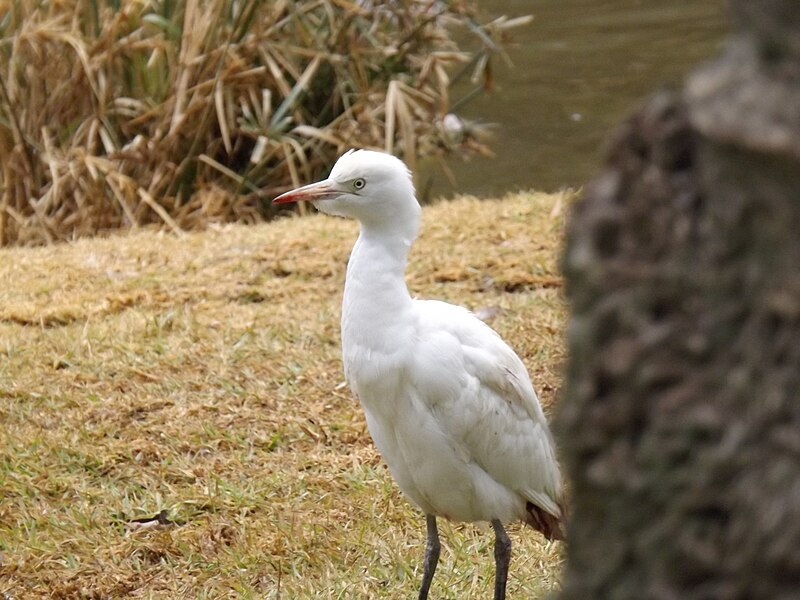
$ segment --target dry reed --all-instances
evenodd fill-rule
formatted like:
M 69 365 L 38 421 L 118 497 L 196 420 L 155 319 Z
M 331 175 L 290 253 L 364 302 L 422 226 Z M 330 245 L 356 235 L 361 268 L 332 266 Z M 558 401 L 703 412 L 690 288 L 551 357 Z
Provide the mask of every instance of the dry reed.
M 491 57 L 503 32 L 525 20 L 499 19 L 482 26 L 476 22 L 471 2 L 422 0 L 392 3 L 335 0 L 248 2 L 228 0 L 63 0 L 0 0 L 0 245 L 46 243 L 114 229 L 157 223 L 177 231 L 217 222 L 258 220 L 270 211 L 267 200 L 288 188 L 318 177 L 342 151 L 351 146 L 384 148 L 402 155 L 411 163 L 417 155 L 441 155 L 465 146 L 441 125 L 450 105 L 450 80 L 466 73 L 478 88 L 487 83 Z M 471 53 L 461 50 L 450 35 L 456 25 L 472 33 L 479 44 Z

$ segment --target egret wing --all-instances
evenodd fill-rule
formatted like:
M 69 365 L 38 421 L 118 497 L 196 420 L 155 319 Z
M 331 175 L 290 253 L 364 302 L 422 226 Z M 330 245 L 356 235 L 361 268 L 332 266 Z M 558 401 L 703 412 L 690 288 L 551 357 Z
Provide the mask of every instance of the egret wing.
M 418 360 L 414 370 L 419 379 L 418 387 L 425 390 L 426 402 L 459 451 L 486 471 L 492 478 L 553 515 L 560 516 L 561 479 L 552 436 L 524 364 L 508 345 L 487 325 L 463 308 L 437 301 L 422 301 Z

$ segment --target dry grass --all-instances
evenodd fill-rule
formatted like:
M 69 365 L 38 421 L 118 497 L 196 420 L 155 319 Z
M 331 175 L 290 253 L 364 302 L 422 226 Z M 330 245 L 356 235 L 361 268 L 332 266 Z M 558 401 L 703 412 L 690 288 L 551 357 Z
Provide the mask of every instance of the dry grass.
M 183 236 L 148 231 L 40 248 L 13 248 L 0 251 L 0 590 L 8 598 L 397 598 L 414 596 L 419 583 L 425 520 L 400 494 L 371 443 L 360 408 L 342 384 L 337 320 L 345 263 L 358 227 L 355 223 L 312 215 L 255 226 L 228 225 Z M 409 282 L 416 295 L 446 299 L 477 309 L 494 307 L 491 323 L 518 350 L 531 371 L 547 408 L 560 386 L 559 366 L 564 356 L 561 335 L 565 313 L 556 264 L 562 229 L 562 207 L 569 197 L 521 193 L 496 202 L 462 199 L 425 208 L 422 238 L 412 251 Z M 492 532 L 469 525 L 442 524 L 444 550 L 432 593 L 433 598 L 486 598 L 490 593 L 493 575 Z M 561 547 L 515 525 L 510 531 L 515 545 L 509 589 L 510 598 L 536 598 L 558 587 Z
M 370 146 L 401 154 L 412 167 L 417 154 L 439 155 L 481 146 L 445 130 L 442 119 L 451 108 L 450 83 L 460 73 L 473 76 L 475 90 L 489 83 L 490 61 L 505 31 L 526 19 L 498 19 L 481 26 L 475 20 L 472 2 L 419 0 L 393 3 L 332 0 L 248 2 L 229 0 L 0 0 L 0 229 L 0 244 L 38 244 L 73 238 L 115 228 L 157 223 L 174 230 L 195 228 L 216 222 L 252 222 L 270 213 L 259 192 L 269 199 L 302 181 L 316 180 L 346 148 Z M 468 52 L 453 41 L 453 28 L 475 34 L 460 38 L 478 40 Z M 223 186 L 227 194 L 206 193 Z

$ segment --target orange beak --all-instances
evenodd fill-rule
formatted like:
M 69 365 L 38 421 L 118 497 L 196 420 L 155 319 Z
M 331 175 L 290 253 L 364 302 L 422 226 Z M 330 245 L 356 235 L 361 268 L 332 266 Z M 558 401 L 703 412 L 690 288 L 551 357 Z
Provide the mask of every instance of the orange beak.
M 301 201 L 315 201 L 331 199 L 338 197 L 340 193 L 336 188 L 333 182 L 327 179 L 314 183 L 289 191 L 274 198 L 272 204 L 283 204 Z

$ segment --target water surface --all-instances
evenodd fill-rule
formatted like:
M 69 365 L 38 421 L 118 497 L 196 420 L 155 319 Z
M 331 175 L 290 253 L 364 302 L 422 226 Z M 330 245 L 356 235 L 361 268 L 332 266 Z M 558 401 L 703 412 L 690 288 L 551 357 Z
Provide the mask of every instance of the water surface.
M 662 86 L 678 86 L 691 69 L 717 52 L 728 26 L 725 0 L 512 0 L 480 0 L 481 9 L 490 15 L 534 15 L 533 23 L 515 30 L 507 49 L 514 66 L 508 69 L 500 59 L 495 61 L 494 91 L 476 98 L 459 112 L 464 116 L 497 123 L 492 145 L 496 158 L 475 158 L 468 163 L 450 162 L 458 181 L 454 189 L 439 172 L 434 177 L 433 195 L 451 195 L 456 192 L 495 197 L 511 190 L 533 188 L 548 191 L 581 185 L 598 172 L 606 134 L 649 95 Z

